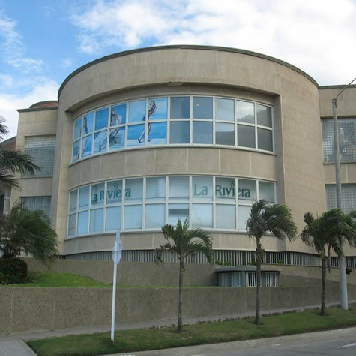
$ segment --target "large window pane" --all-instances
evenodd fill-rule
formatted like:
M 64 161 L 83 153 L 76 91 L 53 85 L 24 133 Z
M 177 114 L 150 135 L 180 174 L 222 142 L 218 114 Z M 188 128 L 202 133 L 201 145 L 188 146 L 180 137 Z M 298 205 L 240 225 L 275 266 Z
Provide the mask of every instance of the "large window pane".
M 246 231 L 246 224 L 250 214 L 251 207 L 247 206 L 239 206 L 238 209 L 238 230 L 242 231 Z
M 68 237 L 71 237 L 76 235 L 76 214 L 70 214 L 68 220 Z
M 109 108 L 103 108 L 105 109 L 100 109 L 96 111 L 95 128 L 96 131 L 99 130 L 106 128 L 108 124 Z
M 213 208 L 212 204 L 193 204 L 192 209 L 192 225 L 195 227 L 213 228 Z
M 145 134 L 145 125 L 141 124 L 139 125 L 132 125 L 128 127 L 127 146 L 130 147 L 135 146 L 139 146 L 144 144 L 144 140 L 142 140 L 142 139 Z
M 73 143 L 72 154 L 72 160 L 73 162 L 77 161 L 80 157 L 80 140 L 77 141 Z
M 248 126 L 238 125 L 238 146 L 245 147 L 254 148 L 256 147 L 255 136 L 255 127 L 251 126 Z
M 176 225 L 179 219 L 183 222 L 187 219 L 189 219 L 189 204 L 169 204 L 168 215 L 168 223 L 172 225 Z
M 77 192 L 79 191 L 75 190 L 70 192 L 69 207 L 70 212 L 76 211 L 77 205 Z
M 165 204 L 147 204 L 145 208 L 145 216 L 146 214 L 145 221 L 145 227 L 148 228 L 161 228 L 165 223 Z
M 125 196 L 125 201 L 135 202 L 138 201 L 142 201 L 143 193 L 143 181 L 140 177 L 140 179 L 126 179 Z
M 78 213 L 78 222 L 77 233 L 78 235 L 82 235 L 88 233 L 88 211 L 86 211 Z
M 82 139 L 82 157 L 84 157 L 88 156 L 92 154 L 92 135 L 88 136 L 87 136 Z
M 114 126 L 121 125 L 126 123 L 126 103 L 122 103 L 124 104 L 116 105 L 111 107 L 111 113 L 110 126 Z
M 236 198 L 235 183 L 235 179 L 233 178 L 224 178 L 216 177 L 215 184 L 215 195 L 217 200 L 221 199 L 226 200 L 226 199 L 231 200 L 235 200 Z
M 207 119 L 212 120 L 213 116 L 213 98 L 209 97 L 193 97 L 193 118 L 196 119 Z
M 146 100 L 138 100 L 136 101 L 130 101 L 129 104 L 129 111 L 128 122 L 131 123 L 145 121 L 146 111 Z
M 213 124 L 210 122 L 200 122 L 197 121 L 193 122 L 193 142 L 195 143 L 208 144 L 212 144 L 213 140 L 212 134 L 212 130 Z
M 215 114 L 216 120 L 233 121 L 234 121 L 234 113 L 235 111 L 234 100 L 230 99 L 226 99 L 218 98 L 216 99 L 216 103 Z
M 156 145 L 161 144 L 166 144 L 167 140 L 167 123 L 165 122 L 158 122 L 150 124 L 149 122 L 148 127 L 148 144 Z
M 189 119 L 190 117 L 190 97 L 172 97 L 170 100 L 170 118 L 173 119 Z
M 216 207 L 216 228 L 227 229 L 236 229 L 236 206 L 234 205 L 227 205 L 217 204 Z
M 234 124 L 220 123 L 216 123 L 215 127 L 216 135 L 216 144 L 221 145 L 235 146 L 235 126 Z
M 79 139 L 81 135 L 82 119 L 81 117 L 77 119 L 74 122 L 74 130 L 73 139 L 75 140 Z
M 120 180 L 116 181 L 112 181 L 107 183 L 107 204 L 120 203 L 121 203 L 122 199 L 122 181 Z
M 273 131 L 260 128 L 257 128 L 258 138 L 258 148 L 264 150 L 272 152 L 273 150 L 273 143 L 272 132 Z
M 253 124 L 255 123 L 254 103 L 243 101 L 237 101 L 237 118 L 239 122 L 243 122 Z
M 91 188 L 91 205 L 98 206 L 103 206 L 105 198 L 105 187 L 104 183 L 99 183 L 101 184 L 92 185 Z
M 238 181 L 238 197 L 239 201 L 249 201 L 251 204 L 257 200 L 256 185 L 256 181 L 254 180 L 240 179 Z
M 272 120 L 271 107 L 264 106 L 259 104 L 256 104 L 257 120 L 257 124 L 271 128 L 272 126 Z
M 274 203 L 275 202 L 274 193 L 274 183 L 260 181 L 259 184 L 259 199 L 261 200 L 263 199 L 270 203 Z
M 79 189 L 79 207 L 80 209 L 85 208 L 89 206 L 89 186 L 87 186 Z
M 166 181 L 165 177 L 159 177 L 155 178 L 147 178 L 146 181 L 146 199 L 149 200 L 163 201 L 165 200 L 166 192 Z
M 171 122 L 170 125 L 170 143 L 190 143 L 190 123 L 185 121 L 183 122 Z
M 193 181 L 192 194 L 194 200 L 201 199 L 205 199 L 212 200 L 213 194 L 213 181 L 212 177 L 193 177 Z
M 175 177 L 173 176 L 169 178 L 169 195 L 170 199 L 178 199 L 180 200 L 185 199 L 189 199 L 189 177 Z
M 159 120 L 166 120 L 167 118 L 167 98 L 163 97 L 165 98 L 151 98 L 149 99 L 148 116 L 150 121 Z
M 124 213 L 125 230 L 126 229 L 141 229 L 142 227 L 142 205 L 137 205 L 132 206 L 125 206 Z
M 106 209 L 106 225 L 105 230 L 108 231 L 113 231 L 120 230 L 121 228 L 121 207 L 110 207 Z
M 94 112 L 90 112 L 92 113 L 85 114 L 83 117 L 82 122 L 82 136 L 89 134 L 93 132 L 94 124 Z
M 110 130 L 109 139 L 109 150 L 113 150 L 123 148 L 125 143 L 125 128 L 123 127 L 118 127 L 118 128 Z
M 104 131 L 96 132 L 94 135 L 94 153 L 104 152 L 106 151 L 107 143 L 107 132 L 106 130 Z
M 103 209 L 94 209 L 90 211 L 90 232 L 102 232 L 103 230 Z

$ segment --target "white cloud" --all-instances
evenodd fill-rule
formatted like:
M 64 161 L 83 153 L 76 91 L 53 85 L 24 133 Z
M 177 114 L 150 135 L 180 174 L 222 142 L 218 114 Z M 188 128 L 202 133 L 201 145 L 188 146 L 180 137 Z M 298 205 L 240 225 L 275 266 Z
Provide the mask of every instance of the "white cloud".
M 24 58 L 25 49 L 25 45 L 23 43 L 21 35 L 16 31 L 16 21 L 9 18 L 4 14 L 0 10 L 0 43 L 2 50 L 2 59 L 9 65 L 24 73 L 27 73 L 33 71 L 39 71 L 44 67 L 44 63 L 41 59 Z
M 18 114 L 17 110 L 20 109 L 29 108 L 31 105 L 40 101 L 53 100 L 57 100 L 57 96 L 59 85 L 54 81 L 49 79 L 45 80 L 42 78 L 42 84 L 37 84 L 29 91 L 25 94 L 21 95 L 11 95 L 3 93 L 0 93 L 0 116 L 4 117 L 6 121 L 5 123 L 9 130 L 9 134 L 8 138 L 16 135 L 17 129 L 18 118 Z
M 356 37 L 356 28 L 354 20 L 356 13 L 356 2 L 352 0 L 276 0 L 272 1 L 260 0 L 222 0 L 216 1 L 196 0 L 173 2 L 164 0 L 104 1 L 97 0 L 92 7 L 80 14 L 73 16 L 73 24 L 81 29 L 80 44 L 81 50 L 87 53 L 95 53 L 115 46 L 119 50 L 142 46 L 168 44 L 196 44 L 234 47 L 258 52 L 273 56 L 298 66 L 312 76 L 322 85 L 345 83 L 350 81 L 355 76 L 354 61 L 356 54 L 356 48 L 353 44 Z

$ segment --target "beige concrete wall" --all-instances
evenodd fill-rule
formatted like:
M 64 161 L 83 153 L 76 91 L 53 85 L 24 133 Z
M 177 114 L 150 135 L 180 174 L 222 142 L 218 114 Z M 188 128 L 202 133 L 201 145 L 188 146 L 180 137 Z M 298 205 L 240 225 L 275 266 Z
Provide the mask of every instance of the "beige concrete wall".
M 111 303 L 112 293 L 111 289 L 85 288 L 44 288 L 0 287 L 0 294 L 1 301 L 0 308 L 0 334 L 7 334 L 23 332 L 65 329 L 80 327 L 106 326 L 110 329 L 111 317 Z M 159 325 L 164 321 L 177 320 L 177 288 L 121 288 L 117 290 L 116 305 L 116 321 L 118 325 L 148 322 Z M 208 287 L 206 288 L 189 288 L 183 290 L 183 323 L 185 318 L 202 318 L 210 316 L 228 318 L 239 313 L 251 312 L 255 311 L 255 288 L 232 288 Z M 309 286 L 305 287 L 261 288 L 261 310 L 265 310 L 277 308 L 289 308 L 320 303 L 320 288 Z M 339 291 L 336 283 L 327 283 L 327 302 L 337 302 L 339 298 Z M 356 288 L 353 284 L 349 289 L 349 297 L 356 298 Z
M 277 190 L 279 203 L 284 203 L 291 207 L 299 228 L 303 227 L 303 214 L 307 211 L 320 212 L 326 209 L 321 143 L 321 130 L 319 108 L 319 92 L 315 83 L 301 72 L 279 62 L 250 54 L 222 50 L 194 48 L 155 48 L 147 51 L 130 53 L 124 56 L 116 56 L 83 68 L 68 79 L 61 89 L 59 101 L 57 139 L 61 149 L 56 155 L 56 175 L 54 179 L 52 199 L 57 232 L 62 242 L 66 237 L 66 228 L 68 189 L 84 183 L 103 180 L 107 177 L 164 174 L 216 174 L 236 176 L 252 176 L 267 179 L 278 180 Z M 73 119 L 82 112 L 118 101 L 153 95 L 191 94 L 223 95 L 255 100 L 275 106 L 275 139 L 277 158 L 271 155 L 230 149 L 166 148 L 139 149 L 102 155 L 72 165 L 69 172 L 71 153 Z M 292 244 L 278 242 L 279 250 L 313 252 L 298 240 Z M 208 152 L 211 159 L 209 165 L 202 164 L 201 157 L 202 152 Z M 240 248 L 240 240 L 235 240 L 234 245 L 220 244 L 221 248 Z M 109 163 L 111 158 L 118 162 L 116 167 Z M 128 156 L 135 165 L 128 164 Z M 173 154 L 180 158 L 172 161 Z
M 19 110 L 19 119 L 16 140 L 16 149 L 24 151 L 25 147 L 25 138 L 32 136 L 51 136 L 56 135 L 58 112 L 56 108 L 44 108 L 40 109 L 37 108 L 33 109 Z M 11 205 L 17 202 L 21 196 L 25 197 L 32 196 L 43 196 L 45 195 L 50 196 L 52 193 L 52 178 L 44 177 L 28 177 L 20 179 L 20 190 L 14 188 L 11 193 Z

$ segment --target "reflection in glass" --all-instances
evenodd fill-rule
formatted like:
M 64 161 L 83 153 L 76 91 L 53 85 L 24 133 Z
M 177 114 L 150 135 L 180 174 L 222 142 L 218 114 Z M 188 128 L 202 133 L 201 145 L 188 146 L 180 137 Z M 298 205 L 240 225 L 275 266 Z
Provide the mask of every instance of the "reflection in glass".
M 212 122 L 204 122 L 194 121 L 193 124 L 193 141 L 194 143 L 207 144 L 212 144 L 213 140 L 212 134 L 212 130 L 213 126 Z
M 111 111 L 110 126 L 116 126 L 121 125 L 126 123 L 126 103 L 122 103 L 124 104 L 116 105 L 111 107 Z
M 80 157 L 80 140 L 77 141 L 73 143 L 72 156 L 72 161 L 75 161 L 79 159 Z
M 258 149 L 264 150 L 272 152 L 273 150 L 273 144 L 272 131 L 270 130 L 259 128 L 257 128 L 258 138 Z
M 109 108 L 105 108 L 96 111 L 95 128 L 96 131 L 107 127 L 108 123 Z
M 259 104 L 256 104 L 257 120 L 257 124 L 271 128 L 272 128 L 272 120 L 271 107 L 264 106 Z
M 123 127 L 117 127 L 119 128 L 111 129 L 110 128 L 109 141 L 109 150 L 113 150 L 117 149 L 122 148 L 124 147 L 125 137 L 125 128 Z
M 128 122 L 131 123 L 143 121 L 145 121 L 146 111 L 146 100 L 139 100 L 135 101 L 130 101 L 129 104 L 129 113 Z
M 90 113 L 83 115 L 82 128 L 82 136 L 86 135 L 93 132 L 94 120 L 94 112 L 90 112 Z
M 189 119 L 190 117 L 190 97 L 171 97 L 170 102 L 170 118 L 173 119 Z
M 82 140 L 82 157 L 85 157 L 91 155 L 92 151 L 92 135 L 85 137 Z
M 235 146 L 235 126 L 234 124 L 222 123 L 216 123 L 215 127 L 216 135 L 216 144 L 222 145 Z
M 230 99 L 228 99 L 216 98 L 216 103 L 215 114 L 216 120 L 233 121 L 235 116 L 234 113 L 235 113 L 235 109 L 234 100 Z
M 77 119 L 74 122 L 74 133 L 73 137 L 75 141 L 76 140 L 81 137 L 81 131 L 82 119 L 81 117 Z
M 190 141 L 190 123 L 185 121 L 179 122 L 180 121 L 176 122 L 171 122 L 170 125 L 170 143 L 189 143 Z
M 196 119 L 207 119 L 212 120 L 213 116 L 213 98 L 211 97 L 195 97 L 197 96 L 193 97 L 193 118 Z
M 237 101 L 237 117 L 238 121 L 248 123 L 255 124 L 255 120 L 254 103 L 243 101 Z
M 104 152 L 106 151 L 107 141 L 107 132 L 106 130 L 104 131 L 96 132 L 94 135 L 94 153 Z
M 238 146 L 245 147 L 254 148 L 256 147 L 255 136 L 255 128 L 254 126 L 250 126 L 238 125 Z
M 120 230 L 121 228 L 121 207 L 110 207 L 106 209 L 106 221 L 105 226 L 106 224 L 105 230 L 108 231 L 113 231 Z

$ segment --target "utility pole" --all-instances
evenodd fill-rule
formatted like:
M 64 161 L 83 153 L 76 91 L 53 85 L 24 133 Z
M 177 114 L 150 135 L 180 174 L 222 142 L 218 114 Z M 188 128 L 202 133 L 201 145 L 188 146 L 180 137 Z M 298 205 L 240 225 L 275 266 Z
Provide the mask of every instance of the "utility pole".
M 341 188 L 340 169 L 340 154 L 339 137 L 339 133 L 337 119 L 337 97 L 332 100 L 332 104 L 334 125 L 334 140 L 335 162 L 335 169 L 336 187 L 337 209 L 342 210 Z M 343 241 L 340 241 L 340 247 L 341 253 L 339 257 L 340 286 L 340 305 L 343 310 L 348 310 L 348 294 L 347 290 L 346 269 L 346 259 L 343 253 Z

